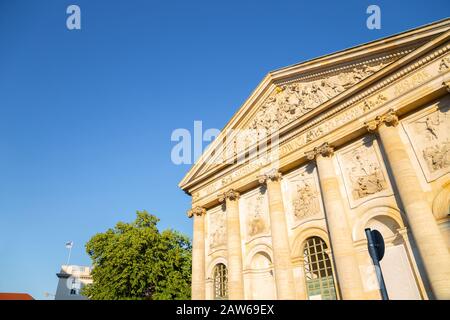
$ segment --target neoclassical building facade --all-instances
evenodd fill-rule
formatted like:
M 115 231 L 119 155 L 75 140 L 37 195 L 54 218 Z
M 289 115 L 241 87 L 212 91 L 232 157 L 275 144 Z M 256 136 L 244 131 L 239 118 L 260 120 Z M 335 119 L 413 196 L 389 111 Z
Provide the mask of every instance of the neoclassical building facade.
M 381 266 L 389 296 L 393 299 L 450 299 L 450 216 L 450 18 L 403 33 L 271 72 L 262 81 L 180 183 L 180 187 L 192 197 L 192 207 L 187 213 L 193 220 L 192 299 L 380 299 L 375 272 L 368 252 L 364 229 L 369 228 L 379 230 L 385 239 L 386 250 Z

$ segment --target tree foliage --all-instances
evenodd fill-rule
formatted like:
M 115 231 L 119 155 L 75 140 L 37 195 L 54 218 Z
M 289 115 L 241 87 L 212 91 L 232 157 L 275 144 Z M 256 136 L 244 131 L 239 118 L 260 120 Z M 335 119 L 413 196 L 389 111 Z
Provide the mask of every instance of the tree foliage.
M 83 288 L 82 294 L 92 299 L 148 299 L 152 300 L 171 299 L 190 299 L 191 263 L 192 248 L 189 238 L 174 230 L 167 230 L 160 232 L 157 228 L 158 218 L 144 211 L 137 211 L 137 219 L 131 223 L 118 222 L 114 229 L 110 229 L 103 233 L 98 233 L 91 238 L 86 245 L 86 250 L 93 261 L 93 269 L 92 273 L 93 283 Z

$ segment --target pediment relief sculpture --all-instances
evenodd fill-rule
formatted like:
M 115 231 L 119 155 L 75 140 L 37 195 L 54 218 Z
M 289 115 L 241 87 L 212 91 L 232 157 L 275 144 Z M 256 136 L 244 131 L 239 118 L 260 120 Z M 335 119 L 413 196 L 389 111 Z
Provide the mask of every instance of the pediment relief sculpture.
M 305 81 L 299 81 L 277 87 L 275 91 L 271 94 L 261 106 L 256 115 L 250 122 L 248 129 L 265 130 L 272 131 L 280 128 L 341 93 L 379 70 L 392 61 L 385 61 L 376 63 L 362 65 L 329 77 L 307 82 Z

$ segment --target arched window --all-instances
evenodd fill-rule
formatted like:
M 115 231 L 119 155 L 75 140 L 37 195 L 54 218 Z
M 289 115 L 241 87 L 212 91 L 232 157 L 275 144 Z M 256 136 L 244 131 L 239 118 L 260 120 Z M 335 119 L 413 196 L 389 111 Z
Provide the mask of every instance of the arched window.
M 336 300 L 336 293 L 334 281 L 332 264 L 327 253 L 326 254 L 327 247 L 324 241 L 318 237 L 311 237 L 306 240 L 304 251 L 304 266 L 308 299 L 332 300 Z
M 227 270 L 226 266 L 222 263 L 220 263 L 215 266 L 214 271 L 214 298 L 219 300 L 228 298 L 228 285 Z

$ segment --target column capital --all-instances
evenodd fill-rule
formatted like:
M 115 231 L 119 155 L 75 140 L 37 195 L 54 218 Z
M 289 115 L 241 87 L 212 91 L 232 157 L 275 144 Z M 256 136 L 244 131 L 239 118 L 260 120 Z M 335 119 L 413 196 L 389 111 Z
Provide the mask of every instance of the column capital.
M 370 121 L 364 123 L 366 127 L 367 130 L 372 133 L 372 132 L 376 132 L 380 125 L 384 123 L 385 125 L 392 126 L 397 126 L 399 122 L 398 117 L 396 113 L 393 109 L 389 109 L 386 113 L 383 114 L 378 116 L 374 119 Z
M 218 198 L 219 202 L 223 202 L 227 199 L 228 199 L 232 201 L 239 199 L 240 195 L 236 190 L 232 189 L 231 189 L 219 195 Z
M 317 147 L 316 147 L 312 150 L 304 153 L 306 155 L 308 160 L 315 160 L 318 155 L 320 155 L 324 157 L 329 157 L 333 156 L 334 152 L 334 147 L 327 142 L 326 142 L 321 145 Z
M 279 181 L 281 178 L 282 174 L 276 169 L 271 169 L 271 170 L 264 174 L 260 175 L 257 177 L 260 184 L 263 184 L 267 182 L 267 180 L 275 181 Z
M 187 215 L 190 219 L 191 218 L 195 215 L 200 216 L 206 214 L 206 209 L 202 207 L 198 206 L 195 207 L 187 211 Z

